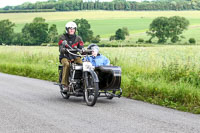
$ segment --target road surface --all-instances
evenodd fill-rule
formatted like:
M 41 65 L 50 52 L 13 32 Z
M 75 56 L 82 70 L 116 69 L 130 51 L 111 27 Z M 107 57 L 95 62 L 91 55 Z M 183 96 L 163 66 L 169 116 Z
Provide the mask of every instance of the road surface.
M 59 87 L 54 85 L 53 82 L 46 81 L 18 76 L 16 76 L 0 73 L 0 133 L 200 133 L 200 115 L 191 114 L 163 107 L 125 98 L 114 98 L 112 101 L 105 98 L 99 98 L 98 101 L 94 107 L 85 106 L 86 104 L 81 97 L 72 97 L 68 100 L 62 99 L 62 98 L 59 92 Z

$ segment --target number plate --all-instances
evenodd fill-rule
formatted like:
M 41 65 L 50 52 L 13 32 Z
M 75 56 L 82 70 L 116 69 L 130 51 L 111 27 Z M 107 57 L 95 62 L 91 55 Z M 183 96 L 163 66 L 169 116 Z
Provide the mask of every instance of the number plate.
M 91 69 L 95 69 L 94 68 L 90 62 L 83 62 L 83 71 L 90 71 Z

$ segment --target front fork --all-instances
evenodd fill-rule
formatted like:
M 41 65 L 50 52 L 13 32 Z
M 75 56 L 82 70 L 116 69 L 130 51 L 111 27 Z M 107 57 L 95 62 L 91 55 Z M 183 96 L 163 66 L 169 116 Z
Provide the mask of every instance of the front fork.
M 88 83 L 89 85 L 88 80 L 88 72 L 83 72 L 83 78 L 85 81 L 85 86 L 88 87 Z

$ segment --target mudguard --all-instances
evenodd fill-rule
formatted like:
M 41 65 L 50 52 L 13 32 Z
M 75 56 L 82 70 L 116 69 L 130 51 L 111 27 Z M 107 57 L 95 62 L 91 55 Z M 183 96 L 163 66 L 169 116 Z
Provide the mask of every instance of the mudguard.
M 99 79 L 95 71 L 91 70 L 87 71 L 92 75 L 94 82 L 99 82 Z

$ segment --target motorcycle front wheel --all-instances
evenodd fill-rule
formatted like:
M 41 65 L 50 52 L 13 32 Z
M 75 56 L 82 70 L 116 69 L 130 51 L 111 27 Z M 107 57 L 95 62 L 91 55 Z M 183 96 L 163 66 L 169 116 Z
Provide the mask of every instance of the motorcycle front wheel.
M 99 86 L 98 82 L 94 82 L 94 80 L 91 74 L 89 73 L 87 73 L 87 78 L 85 79 L 84 88 L 84 98 L 88 106 L 94 106 L 97 100 L 99 92 Z

